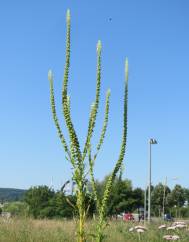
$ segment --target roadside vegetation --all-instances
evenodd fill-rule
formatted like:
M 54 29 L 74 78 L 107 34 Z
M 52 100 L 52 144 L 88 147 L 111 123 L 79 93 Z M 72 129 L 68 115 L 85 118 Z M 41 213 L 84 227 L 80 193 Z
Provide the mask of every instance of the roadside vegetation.
M 74 190 L 67 181 L 59 190 L 55 191 L 51 188 L 44 186 L 32 187 L 26 191 L 24 197 L 19 201 L 10 202 L 6 201 L 1 209 L 4 212 L 10 212 L 12 216 L 21 217 L 29 217 L 37 219 L 73 219 L 78 216 L 73 205 L 77 204 Z M 133 188 L 131 180 L 123 179 L 120 176 L 115 179 L 110 195 L 110 199 L 106 211 L 108 217 L 115 217 L 125 212 L 138 213 L 138 209 L 144 207 L 144 190 L 140 188 Z M 165 207 L 165 213 L 170 213 L 173 217 L 182 218 L 189 218 L 189 189 L 182 187 L 178 184 L 172 189 L 166 186 Z M 155 186 L 152 186 L 152 217 L 162 217 L 163 207 L 164 185 L 160 183 Z M 88 210 L 88 218 L 91 218 L 97 215 L 96 206 L 95 201 L 89 196 L 91 188 L 91 184 L 89 182 L 87 189 L 89 193 L 87 193 L 86 199 L 90 200 L 90 206 Z M 97 193 L 99 197 L 103 194 L 104 187 L 108 178 L 107 176 L 101 181 L 96 181 Z M 69 191 L 67 190 L 69 185 Z
M 72 220 L 45 220 L 24 219 L 12 218 L 8 220 L 0 219 L 0 242 L 66 242 L 71 242 L 75 241 L 76 237 L 76 221 Z M 178 241 L 187 242 L 189 241 L 189 235 L 188 226 L 183 228 L 171 230 L 167 230 L 171 224 L 167 224 L 167 228 L 159 229 L 160 223 L 153 223 L 150 227 L 147 223 L 144 228 L 144 232 L 141 232 L 144 224 L 140 224 L 141 228 L 137 227 L 135 230 L 135 226 L 139 226 L 138 223 L 134 223 L 119 221 L 109 221 L 109 224 L 105 232 L 104 242 L 136 242 L 140 241 L 145 242 L 160 242 L 167 241 L 164 236 L 169 235 L 176 236 L 172 238 L 179 238 Z M 87 242 L 93 242 L 94 240 L 93 235 L 96 225 L 94 220 L 88 220 L 86 224 L 87 238 Z
M 163 209 L 162 205 L 164 190 L 164 186 L 160 183 L 152 188 L 152 207 L 153 221 L 151 225 L 143 221 L 139 223 L 137 219 L 133 222 L 123 221 L 119 215 L 126 212 L 138 213 L 138 208 L 143 207 L 144 199 L 144 191 L 140 188 L 133 188 L 132 182 L 119 176 L 115 179 L 110 196 L 110 201 L 107 207 L 107 225 L 103 238 L 105 242 L 123 242 L 121 241 L 134 242 L 140 241 L 147 242 L 162 242 L 168 240 L 177 240 L 185 242 L 189 242 L 189 230 L 188 226 L 189 208 L 187 204 L 189 200 L 189 190 L 177 184 L 172 190 L 166 186 L 166 193 L 165 212 L 170 213 L 174 216 L 176 221 L 181 220 L 186 222 L 186 226 L 179 228 L 173 227 L 173 222 L 165 223 L 162 219 L 161 214 Z M 68 182 L 66 182 L 59 191 L 55 191 L 51 188 L 44 186 L 32 187 L 26 192 L 24 198 L 20 201 L 6 202 L 2 208 L 2 212 L 11 212 L 11 218 L 0 217 L 0 242 L 72 242 L 76 240 L 77 236 L 77 213 L 75 209 L 72 205 L 76 205 L 76 199 L 73 188 L 73 195 L 67 189 Z M 86 237 L 87 242 L 95 242 L 94 237 L 97 221 L 96 206 L 94 201 L 90 200 L 90 206 L 86 222 L 85 228 L 87 232 Z M 106 177 L 101 182 L 96 181 L 97 192 L 100 197 L 102 193 L 108 177 Z M 90 193 L 91 185 L 89 182 L 88 190 Z M 87 200 L 91 198 L 86 196 Z M 163 224 L 162 228 L 158 227 Z

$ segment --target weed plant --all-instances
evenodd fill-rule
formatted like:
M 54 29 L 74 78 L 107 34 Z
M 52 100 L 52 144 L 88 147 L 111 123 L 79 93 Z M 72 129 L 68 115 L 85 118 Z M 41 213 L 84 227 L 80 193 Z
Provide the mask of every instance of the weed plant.
M 60 220 L 35 220 L 27 218 L 27 219 L 14 218 L 7 220 L 0 218 L 0 242 L 73 242 L 75 239 L 75 229 L 76 225 L 75 221 L 71 220 L 66 221 Z M 168 233 L 177 234 L 180 236 L 180 242 L 189 242 L 189 232 L 187 228 L 173 232 L 158 229 L 159 224 L 155 224 L 147 225 L 148 230 L 140 236 L 140 241 L 138 234 L 134 232 L 129 232 L 129 228 L 133 226 L 137 225 L 137 223 L 130 223 L 122 221 L 109 221 L 109 225 L 105 232 L 105 242 L 140 242 L 165 242 L 163 236 Z M 86 235 L 87 242 L 94 242 L 96 239 L 88 235 L 96 230 L 96 221 L 92 220 L 86 220 L 86 228 L 88 232 Z
M 90 171 L 90 175 L 93 191 L 91 195 L 95 200 L 97 209 L 98 221 L 95 232 L 91 235 L 97 242 L 101 242 L 104 238 L 104 230 L 107 224 L 106 217 L 106 210 L 108 201 L 114 180 L 122 165 L 125 153 L 127 132 L 127 106 L 128 84 L 128 61 L 125 62 L 125 75 L 126 77 L 124 95 L 123 127 L 122 142 L 119 157 L 111 174 L 106 184 L 104 193 L 102 198 L 99 198 L 97 194 L 93 169 L 94 167 L 95 161 L 104 141 L 108 123 L 110 91 L 109 89 L 106 94 L 106 99 L 104 120 L 100 137 L 95 150 L 92 150 L 91 139 L 93 135 L 99 106 L 100 91 L 101 85 L 101 52 L 102 48 L 101 41 L 98 41 L 97 46 L 97 53 L 96 96 L 94 101 L 91 106 L 91 111 L 89 117 L 88 129 L 83 150 L 82 151 L 80 142 L 72 121 L 70 105 L 70 97 L 68 94 L 68 85 L 70 62 L 70 39 L 71 21 L 70 12 L 68 9 L 66 19 L 67 24 L 66 45 L 66 56 L 62 92 L 62 109 L 65 122 L 69 135 L 69 143 L 67 142 L 60 126 L 59 120 L 57 116 L 54 93 L 53 80 L 53 75 L 51 69 L 47 75 L 50 82 L 50 95 L 52 114 L 57 131 L 65 151 L 67 160 L 71 163 L 73 174 L 72 178 L 76 185 L 76 189 L 75 191 L 77 203 L 75 208 L 77 211 L 78 216 L 77 231 L 77 242 L 86 242 L 86 232 L 85 225 L 88 211 L 90 204 L 86 204 L 87 186 L 87 178 L 88 172 L 86 169 L 86 159 L 89 163 Z

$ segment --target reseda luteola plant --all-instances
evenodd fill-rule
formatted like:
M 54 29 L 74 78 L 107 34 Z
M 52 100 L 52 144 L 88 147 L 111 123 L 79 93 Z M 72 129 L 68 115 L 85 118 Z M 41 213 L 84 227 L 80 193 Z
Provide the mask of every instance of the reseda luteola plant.
M 98 216 L 98 220 L 95 238 L 98 242 L 102 241 L 104 237 L 104 229 L 106 226 L 106 209 L 112 186 L 115 178 L 123 163 L 124 155 L 125 155 L 127 131 L 127 106 L 128 84 L 128 62 L 126 59 L 125 68 L 125 75 L 126 79 L 125 83 L 124 100 L 124 116 L 122 140 L 121 148 L 119 157 L 112 172 L 107 181 L 104 192 L 103 197 L 99 199 L 97 192 L 94 175 L 94 167 L 95 161 L 104 141 L 108 123 L 109 113 L 109 108 L 110 90 L 107 91 L 106 96 L 104 120 L 99 141 L 97 144 L 96 151 L 92 155 L 92 150 L 91 139 L 94 132 L 99 105 L 101 81 L 101 50 L 102 48 L 100 40 L 97 44 L 97 70 L 96 93 L 95 101 L 91 106 L 91 112 L 90 110 L 88 129 L 83 150 L 81 150 L 80 143 L 71 118 L 70 107 L 70 98 L 67 91 L 69 75 L 70 59 L 70 12 L 68 9 L 66 19 L 67 24 L 66 45 L 66 58 L 64 70 L 64 74 L 62 92 L 62 110 L 69 136 L 69 146 L 66 141 L 61 128 L 57 115 L 54 95 L 53 76 L 51 69 L 47 75 L 50 82 L 50 96 L 52 113 L 55 125 L 66 154 L 66 158 L 70 161 L 73 168 L 73 176 L 72 178 L 76 185 L 76 208 L 79 216 L 78 221 L 77 242 L 85 242 L 86 238 L 85 223 L 88 209 L 91 204 L 86 204 L 87 186 L 86 181 L 86 177 L 88 173 L 86 169 L 86 159 L 88 159 L 89 165 L 89 172 L 93 191 L 92 195 L 96 203 Z

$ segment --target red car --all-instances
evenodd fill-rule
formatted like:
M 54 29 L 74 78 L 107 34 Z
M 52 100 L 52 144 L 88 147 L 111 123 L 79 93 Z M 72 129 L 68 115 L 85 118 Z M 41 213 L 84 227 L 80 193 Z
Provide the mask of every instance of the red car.
M 130 213 L 125 213 L 123 216 L 123 220 L 126 221 L 134 221 L 134 218 L 132 214 Z

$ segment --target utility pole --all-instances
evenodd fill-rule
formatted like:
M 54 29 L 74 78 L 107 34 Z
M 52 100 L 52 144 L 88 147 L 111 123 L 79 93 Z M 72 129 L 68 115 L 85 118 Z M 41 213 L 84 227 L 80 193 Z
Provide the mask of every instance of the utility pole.
M 164 220 L 165 210 L 165 204 L 166 192 L 167 180 L 167 176 L 165 179 L 164 189 L 163 196 L 163 212 L 162 210 L 163 214 L 163 218 Z
M 144 197 L 144 223 L 146 221 L 146 217 L 147 205 L 147 187 L 145 184 Z
M 153 144 L 157 144 L 157 141 L 154 139 L 150 139 L 149 142 L 149 177 L 148 192 L 148 220 L 149 224 L 151 220 L 151 145 Z

